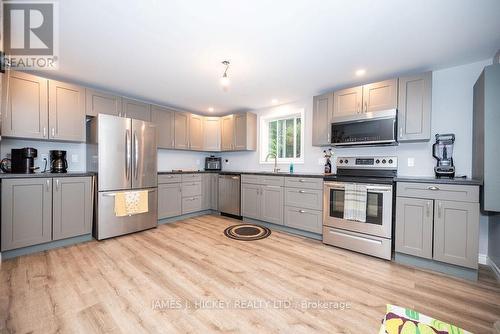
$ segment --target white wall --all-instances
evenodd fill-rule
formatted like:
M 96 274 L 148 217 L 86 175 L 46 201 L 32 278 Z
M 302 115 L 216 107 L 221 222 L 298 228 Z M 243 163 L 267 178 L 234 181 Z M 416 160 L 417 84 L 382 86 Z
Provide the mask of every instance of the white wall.
M 43 157 L 47 157 L 47 169 L 50 169 L 50 164 L 49 150 L 67 150 L 68 170 L 71 171 L 86 171 L 86 145 L 82 143 L 52 142 L 43 141 L 23 140 L 7 138 L 2 138 L 0 145 L 1 158 L 9 157 L 12 148 L 32 147 L 38 150 L 38 157 L 35 161 L 35 166 L 40 167 L 40 171 L 43 171 L 44 165 Z M 74 157 L 77 161 L 72 161 Z
M 211 155 L 207 153 L 197 152 L 184 151 L 168 150 L 158 149 L 158 171 L 171 171 L 172 169 L 195 170 L 203 170 L 204 168 L 205 157 Z

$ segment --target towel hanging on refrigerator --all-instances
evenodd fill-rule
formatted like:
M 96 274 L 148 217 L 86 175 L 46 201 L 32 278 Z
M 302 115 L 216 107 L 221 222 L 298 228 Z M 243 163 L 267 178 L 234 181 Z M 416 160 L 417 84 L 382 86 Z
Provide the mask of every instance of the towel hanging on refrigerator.
M 366 185 L 364 185 L 353 183 L 346 183 L 344 189 L 344 219 L 358 221 L 362 222 L 366 222 L 367 193 L 367 189 Z
M 125 216 L 129 216 L 142 213 L 148 212 L 148 190 L 142 190 L 140 191 L 136 191 L 122 192 L 116 193 L 115 198 L 115 216 L 120 217 Z

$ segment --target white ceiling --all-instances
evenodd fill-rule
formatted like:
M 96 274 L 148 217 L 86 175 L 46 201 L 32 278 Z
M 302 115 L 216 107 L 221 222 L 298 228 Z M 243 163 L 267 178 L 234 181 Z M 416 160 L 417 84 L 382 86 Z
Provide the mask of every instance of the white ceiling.
M 123 94 L 193 111 L 206 112 L 209 106 L 214 106 L 215 114 L 244 109 L 252 109 L 270 106 L 272 97 L 287 102 L 314 95 L 340 86 L 384 78 L 399 73 L 442 68 L 492 57 L 500 45 L 500 0 L 418 0 L 412 1 L 390 0 L 317 1 L 305 0 L 268 1 L 200 0 L 196 1 L 126 0 L 59 0 L 60 20 L 60 70 L 56 76 L 119 92 Z M 232 83 L 228 92 L 223 92 L 218 81 L 224 69 L 220 62 L 225 59 L 231 60 L 229 75 Z M 362 78 L 355 77 L 354 71 L 364 67 L 368 73 Z

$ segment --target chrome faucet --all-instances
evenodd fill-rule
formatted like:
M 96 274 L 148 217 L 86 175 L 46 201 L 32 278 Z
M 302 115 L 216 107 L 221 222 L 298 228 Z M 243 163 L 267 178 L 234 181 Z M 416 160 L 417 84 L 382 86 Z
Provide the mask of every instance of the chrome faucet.
M 278 173 L 280 169 L 278 168 L 277 167 L 277 155 L 273 153 L 269 153 L 266 157 L 266 162 L 268 161 L 269 157 L 273 157 L 274 159 L 274 166 L 273 171 L 274 173 Z

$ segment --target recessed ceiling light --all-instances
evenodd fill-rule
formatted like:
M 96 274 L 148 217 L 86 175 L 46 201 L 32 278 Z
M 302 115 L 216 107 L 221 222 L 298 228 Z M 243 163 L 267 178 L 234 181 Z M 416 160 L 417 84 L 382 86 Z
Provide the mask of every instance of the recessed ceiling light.
M 271 100 L 272 105 L 273 104 L 276 104 L 280 101 L 278 99 L 274 98 Z
M 364 69 L 359 69 L 355 72 L 356 76 L 362 76 L 366 74 L 366 70 Z
M 213 107 L 209 107 L 208 110 L 210 112 L 214 112 L 214 108 Z

